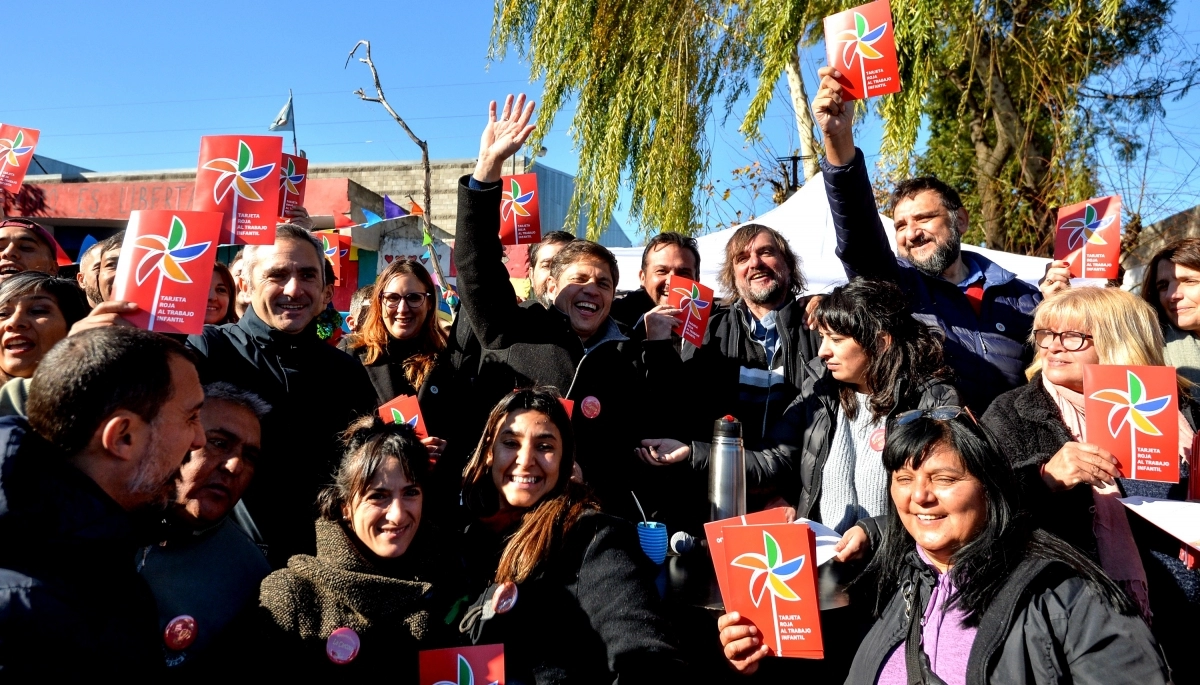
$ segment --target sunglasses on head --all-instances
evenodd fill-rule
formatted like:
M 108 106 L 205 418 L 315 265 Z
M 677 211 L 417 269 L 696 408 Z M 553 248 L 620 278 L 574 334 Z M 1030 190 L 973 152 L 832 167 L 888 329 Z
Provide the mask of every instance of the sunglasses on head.
M 978 421 L 969 408 L 952 405 L 945 405 L 925 410 L 911 410 L 896 415 L 894 419 L 896 425 L 906 425 L 922 418 L 929 418 L 940 421 L 947 421 L 955 419 L 964 414 L 970 418 L 972 422 L 978 425 Z

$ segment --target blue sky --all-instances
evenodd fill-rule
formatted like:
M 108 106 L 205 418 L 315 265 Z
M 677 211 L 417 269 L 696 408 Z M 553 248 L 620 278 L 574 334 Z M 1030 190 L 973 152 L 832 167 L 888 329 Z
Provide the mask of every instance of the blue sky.
M 319 3 L 303 0 L 289 4 L 211 0 L 204 3 L 122 2 L 24 2 L 5 7 L 9 25 L 19 27 L 26 43 L 8 76 L 0 121 L 41 129 L 38 153 L 99 171 L 181 168 L 195 165 L 200 136 L 209 133 L 262 133 L 294 89 L 300 145 L 314 162 L 419 160 L 419 151 L 378 105 L 360 102 L 351 91 L 371 85 L 369 71 L 357 61 L 342 69 L 348 50 L 361 38 L 370 39 L 388 98 L 418 135 L 428 139 L 432 158 L 474 158 L 488 100 L 522 89 L 537 97 L 541 88 L 528 82 L 528 67 L 512 54 L 504 62 L 487 63 L 492 14 L 491 1 Z M 1200 127 L 1188 122 L 1198 98 L 1170 105 L 1173 134 L 1156 142 L 1165 152 L 1151 162 L 1152 190 L 1168 200 L 1150 221 L 1195 204 L 1200 197 L 1187 188 L 1200 156 Z M 726 123 L 711 126 L 712 179 L 719 190 L 729 185 L 730 171 L 755 158 L 736 130 L 744 111 L 740 102 Z M 793 118 L 781 85 L 762 130 L 778 154 L 788 154 L 795 141 Z M 572 111 L 565 111 L 553 122 L 543 163 L 573 174 L 578 164 L 568 132 Z M 1181 0 L 1176 24 L 1186 30 L 1200 22 L 1193 0 Z M 868 154 L 878 149 L 878 124 L 867 120 L 858 137 Z M 741 195 L 740 208 L 760 213 L 770 208 L 769 195 L 756 201 Z M 807 53 L 804 60 L 812 95 L 819 55 Z M 617 219 L 630 230 L 628 218 L 619 211 Z

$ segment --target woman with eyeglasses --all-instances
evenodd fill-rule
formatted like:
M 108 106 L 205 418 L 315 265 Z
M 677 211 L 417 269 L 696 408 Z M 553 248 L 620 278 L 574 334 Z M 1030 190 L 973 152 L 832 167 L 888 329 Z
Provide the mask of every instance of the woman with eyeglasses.
M 981 419 L 997 438 L 1002 452 L 1022 476 L 1025 504 L 1041 524 L 1099 563 L 1131 598 L 1152 624 L 1169 657 L 1183 646 L 1174 627 L 1189 626 L 1200 613 L 1200 573 L 1188 571 L 1178 557 L 1180 543 L 1125 509 L 1118 498 L 1131 495 L 1176 499 L 1186 499 L 1194 428 L 1193 407 L 1185 392 L 1179 394 L 1181 410 L 1173 423 L 1179 435 L 1182 481 L 1176 485 L 1120 478 L 1115 456 L 1088 440 L 1083 389 L 1084 367 L 1089 364 L 1163 365 L 1163 339 L 1154 310 L 1144 301 L 1125 291 L 1108 288 L 1074 288 L 1044 300 L 1035 312 L 1032 340 L 1038 349 L 1029 384 L 998 396 Z M 1178 667 L 1183 655 L 1171 660 Z
M 966 412 L 944 407 L 893 423 L 881 458 L 888 478 L 890 502 L 883 542 L 867 570 L 876 577 L 875 622 L 856 652 L 846 684 L 877 685 L 992 683 L 1011 685 L 1049 683 L 1154 685 L 1170 682 L 1168 669 L 1147 626 L 1138 618 L 1136 607 L 1102 571 L 1075 548 L 1036 526 L 1039 522 L 1020 511 L 1018 477 L 987 432 Z M 737 670 L 749 673 L 758 669 L 766 652 L 757 626 L 735 612 L 718 619 L 725 656 Z
M 750 485 L 775 485 L 790 504 L 796 504 L 797 515 L 821 522 L 843 534 L 864 521 L 846 540 L 846 554 L 855 555 L 873 529 L 867 519 L 887 512 L 887 481 L 880 458 L 888 417 L 907 410 L 958 404 L 958 392 L 947 381 L 951 372 L 943 363 L 942 345 L 926 325 L 913 318 L 905 296 L 898 286 L 887 282 L 856 279 L 836 288 L 823 298 L 814 313 L 822 341 L 817 358 L 809 363 L 801 392 L 768 435 L 769 447 L 761 451 L 747 451 L 747 471 Z M 670 439 L 640 449 L 640 457 L 649 464 L 670 464 L 690 456 L 696 469 L 706 468 L 710 444 L 698 442 L 688 446 Z
M 432 409 L 445 381 L 444 373 L 437 373 L 439 358 L 446 345 L 446 334 L 437 320 L 437 290 L 427 270 L 416 260 L 395 260 L 376 277 L 374 297 L 357 333 L 346 337 L 339 346 L 362 362 L 376 390 L 378 401 L 381 405 L 401 395 L 417 396 L 429 435 L 441 435 L 438 416 L 442 413 Z M 425 438 L 424 442 L 435 459 L 441 455 L 446 443 L 439 438 Z

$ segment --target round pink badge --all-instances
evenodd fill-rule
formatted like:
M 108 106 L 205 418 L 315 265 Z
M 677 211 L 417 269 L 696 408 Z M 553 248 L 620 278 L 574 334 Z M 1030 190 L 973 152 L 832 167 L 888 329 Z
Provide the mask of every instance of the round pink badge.
M 495 614 L 505 614 L 515 606 L 518 596 L 518 590 L 516 585 L 509 581 L 502 583 L 493 596 L 492 603 L 492 608 Z
M 332 632 L 327 640 L 326 647 L 327 656 L 333 663 L 341 665 L 348 664 L 356 658 L 361 644 L 360 639 L 356 632 L 348 627 L 341 627 Z
M 592 419 L 596 418 L 601 413 L 601 402 L 594 396 L 586 396 L 581 403 L 581 410 L 585 417 Z
M 885 445 L 886 436 L 886 432 L 884 428 L 879 428 L 872 433 L 869 440 L 869 445 L 872 450 L 877 451 L 882 451 Z
M 193 617 L 186 615 L 181 615 L 172 619 L 167 625 L 164 631 L 164 642 L 168 648 L 174 651 L 182 651 L 193 643 L 197 634 L 197 622 Z

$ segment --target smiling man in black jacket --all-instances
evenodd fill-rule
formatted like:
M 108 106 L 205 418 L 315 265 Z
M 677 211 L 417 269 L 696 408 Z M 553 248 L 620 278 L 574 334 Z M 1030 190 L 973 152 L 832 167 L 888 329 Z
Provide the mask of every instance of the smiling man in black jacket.
M 630 492 L 635 490 L 644 503 L 653 496 L 650 469 L 636 460 L 634 451 L 650 413 L 644 409 L 643 379 L 625 330 L 609 316 L 618 277 L 616 260 L 607 249 L 595 243 L 580 240 L 566 244 L 553 260 L 546 298 L 550 306 L 539 303 L 519 306 L 501 258 L 502 247 L 499 239 L 502 165 L 520 147 L 534 128 L 529 124 L 534 105 L 521 96 L 514 102 L 510 95 L 498 120 L 495 102 L 491 103 L 490 119 L 482 137 L 479 161 L 474 174 L 460 181 L 455 254 L 462 307 L 483 349 L 476 389 L 477 412 L 491 406 L 514 388 L 537 383 L 556 386 L 573 404 L 572 423 L 576 433 L 577 458 L 586 481 L 593 486 L 609 512 L 628 517 L 636 515 Z

